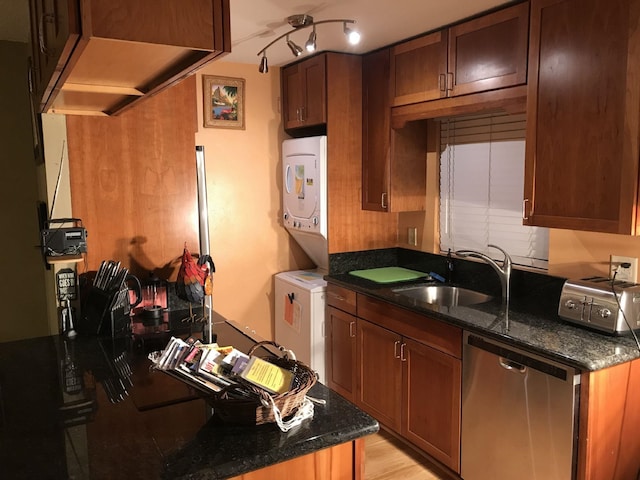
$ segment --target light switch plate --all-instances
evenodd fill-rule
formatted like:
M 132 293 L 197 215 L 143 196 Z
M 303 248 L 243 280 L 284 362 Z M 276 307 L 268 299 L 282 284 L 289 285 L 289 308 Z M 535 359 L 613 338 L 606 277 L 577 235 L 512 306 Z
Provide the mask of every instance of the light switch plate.
M 413 246 L 417 246 L 417 228 L 415 227 L 408 227 L 408 239 L 407 243 Z

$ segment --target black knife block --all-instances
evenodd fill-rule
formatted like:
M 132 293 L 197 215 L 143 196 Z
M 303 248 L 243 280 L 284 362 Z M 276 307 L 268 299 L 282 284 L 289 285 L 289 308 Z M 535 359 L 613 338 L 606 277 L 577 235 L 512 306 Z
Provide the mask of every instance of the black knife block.
M 118 294 L 117 290 L 113 292 L 107 292 L 92 286 L 84 299 L 82 306 L 82 313 L 76 329 L 81 334 L 89 336 L 110 336 L 114 338 L 126 336 L 131 333 L 131 325 L 130 308 L 127 306 L 120 307 L 113 309 L 110 308 L 113 303 L 114 297 Z

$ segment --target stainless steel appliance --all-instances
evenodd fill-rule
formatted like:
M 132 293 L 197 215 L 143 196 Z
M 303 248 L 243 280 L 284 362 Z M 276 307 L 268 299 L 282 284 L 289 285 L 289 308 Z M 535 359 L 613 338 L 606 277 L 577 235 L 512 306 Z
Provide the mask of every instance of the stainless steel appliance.
M 492 339 L 465 332 L 463 351 L 463 367 L 461 441 L 461 475 L 464 480 L 567 480 L 576 478 L 577 428 L 580 376 L 576 370 L 545 358 L 508 346 Z
M 591 277 L 579 280 L 567 280 L 563 286 L 558 309 L 558 315 L 564 319 L 574 323 L 592 328 L 610 334 L 620 334 L 629 332 L 630 328 L 634 330 L 640 328 L 640 285 L 622 281 L 614 281 L 605 277 Z

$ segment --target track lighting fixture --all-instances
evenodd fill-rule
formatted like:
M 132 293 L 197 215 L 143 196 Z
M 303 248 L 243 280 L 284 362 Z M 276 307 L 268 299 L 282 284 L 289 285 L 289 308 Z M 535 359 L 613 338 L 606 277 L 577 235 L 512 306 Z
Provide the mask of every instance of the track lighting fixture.
M 316 36 L 316 29 L 315 24 L 311 33 L 305 45 L 306 50 L 311 53 L 315 51 L 317 46 L 316 41 L 317 37 Z
M 314 22 L 313 17 L 305 14 L 293 15 L 287 18 L 288 23 L 293 27 L 293 29 L 281 35 L 271 42 L 258 52 L 258 56 L 261 56 L 259 67 L 259 73 L 268 73 L 268 63 L 266 55 L 266 50 L 280 40 L 284 38 L 293 55 L 297 57 L 302 54 L 303 49 L 289 38 L 290 34 L 296 31 L 311 27 L 313 28 L 305 44 L 305 49 L 309 52 L 314 52 L 317 48 L 317 43 L 316 26 L 320 24 L 329 23 L 343 23 L 343 31 L 348 40 L 351 45 L 357 44 L 360 40 L 360 35 L 357 31 L 350 28 L 347 24 L 355 24 L 355 20 L 345 19 L 333 19 Z
M 291 40 L 290 40 L 288 34 L 285 41 L 295 57 L 299 56 L 302 54 L 303 50 L 301 47 Z M 267 54 L 263 51 L 263 55 Z
M 355 45 L 359 43 L 360 39 L 360 33 L 354 30 L 353 30 L 347 26 L 347 22 L 343 22 L 343 28 L 344 32 L 347 37 L 348 40 L 351 45 Z
M 264 52 L 260 62 L 259 71 L 261 73 L 267 73 L 268 71 L 268 63 L 267 58 Z

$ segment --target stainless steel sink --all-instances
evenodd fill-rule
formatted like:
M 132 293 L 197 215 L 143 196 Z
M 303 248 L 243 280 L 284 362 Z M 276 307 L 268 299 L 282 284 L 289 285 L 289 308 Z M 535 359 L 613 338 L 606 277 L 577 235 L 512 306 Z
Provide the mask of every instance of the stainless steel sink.
M 484 303 L 492 300 L 493 297 L 473 290 L 447 285 L 421 285 L 419 286 L 403 287 L 392 289 L 395 294 L 411 298 L 419 302 L 442 306 L 463 306 Z

